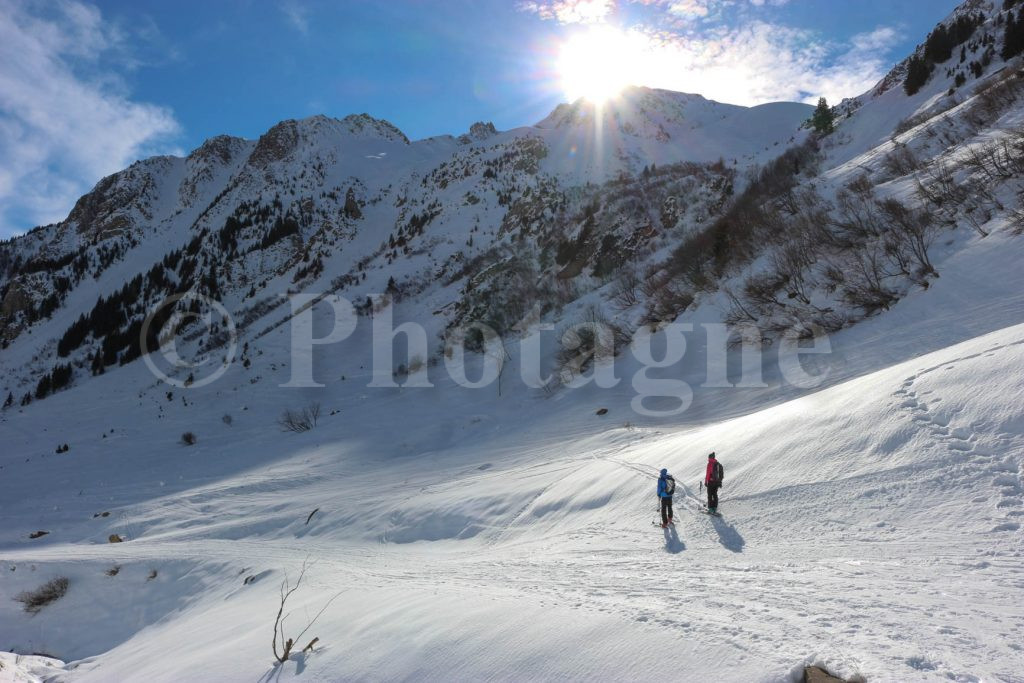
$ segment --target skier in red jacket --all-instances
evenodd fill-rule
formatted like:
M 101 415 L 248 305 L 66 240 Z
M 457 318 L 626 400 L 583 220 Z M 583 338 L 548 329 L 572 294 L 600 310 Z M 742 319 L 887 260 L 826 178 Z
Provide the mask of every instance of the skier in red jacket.
M 713 452 L 708 455 L 708 462 L 706 470 L 705 485 L 707 489 L 708 501 L 708 511 L 714 514 L 717 513 L 718 499 L 718 491 L 722 484 L 724 477 L 724 469 L 720 463 L 716 460 L 716 454 Z

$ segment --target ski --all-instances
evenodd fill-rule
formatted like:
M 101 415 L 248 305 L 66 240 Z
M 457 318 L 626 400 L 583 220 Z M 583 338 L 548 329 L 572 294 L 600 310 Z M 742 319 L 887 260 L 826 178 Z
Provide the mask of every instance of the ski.
M 701 507 L 700 510 L 704 513 L 709 515 L 718 517 L 722 517 L 721 513 L 716 511 L 714 512 L 709 509 L 706 507 Z

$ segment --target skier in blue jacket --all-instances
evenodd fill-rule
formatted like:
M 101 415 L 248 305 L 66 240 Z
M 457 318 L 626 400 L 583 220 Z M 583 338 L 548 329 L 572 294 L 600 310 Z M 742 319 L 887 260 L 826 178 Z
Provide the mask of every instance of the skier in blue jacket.
M 658 480 L 657 491 L 661 506 L 662 527 L 665 528 L 672 523 L 673 510 L 672 509 L 672 498 L 674 494 L 675 486 L 674 478 L 669 474 L 667 469 L 662 469 Z

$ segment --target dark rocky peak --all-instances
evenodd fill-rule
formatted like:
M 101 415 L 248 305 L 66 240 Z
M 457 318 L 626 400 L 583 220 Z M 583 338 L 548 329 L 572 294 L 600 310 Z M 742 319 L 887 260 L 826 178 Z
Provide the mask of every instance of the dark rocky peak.
M 231 163 L 237 153 L 246 147 L 247 141 L 242 138 L 226 135 L 218 135 L 207 140 L 199 147 L 192 151 L 187 158 L 189 162 L 218 163 L 224 165 Z
M 73 226 L 79 233 L 89 238 L 103 238 L 122 232 L 132 226 L 131 209 L 137 209 L 144 216 L 148 216 L 147 197 L 155 188 L 161 175 L 167 173 L 175 163 L 180 163 L 180 157 L 159 156 L 136 162 L 124 170 L 101 179 L 92 190 L 78 200 L 66 220 L 65 225 Z
M 483 141 L 499 133 L 492 122 L 476 122 L 470 126 L 469 132 L 458 137 L 458 141 L 463 144 L 468 144 L 475 141 Z
M 656 114 L 666 120 L 682 120 L 691 108 L 709 109 L 716 108 L 739 108 L 732 105 L 724 105 L 707 99 L 700 95 L 636 86 L 630 86 L 600 106 L 582 97 L 573 102 L 560 104 L 546 117 L 534 126 L 543 129 L 553 129 L 592 124 L 595 117 L 601 115 L 604 119 L 619 122 L 634 120 L 635 124 Z
M 273 162 L 281 161 L 293 155 L 301 145 L 307 147 L 328 147 L 348 137 L 382 140 L 409 144 L 409 140 L 399 129 L 389 122 L 364 113 L 350 115 L 340 120 L 322 115 L 318 115 L 299 120 L 290 119 L 278 123 L 260 137 L 249 158 L 249 165 L 262 168 Z
M 386 120 L 375 118 L 365 113 L 360 114 L 353 114 L 345 117 L 342 122 L 347 125 L 350 132 L 365 138 L 377 138 L 392 141 L 400 141 L 406 144 L 411 143 L 406 135 L 398 128 Z
M 299 142 L 298 120 L 290 119 L 276 124 L 259 138 L 248 160 L 249 164 L 262 169 L 271 163 L 285 159 L 295 150 Z

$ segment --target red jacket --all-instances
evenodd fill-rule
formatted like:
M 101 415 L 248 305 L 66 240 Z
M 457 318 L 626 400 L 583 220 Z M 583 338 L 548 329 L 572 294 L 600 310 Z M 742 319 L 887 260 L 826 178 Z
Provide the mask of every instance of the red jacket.
M 705 485 L 711 484 L 713 478 L 715 465 L 717 461 L 713 458 L 709 458 L 706 470 Z

